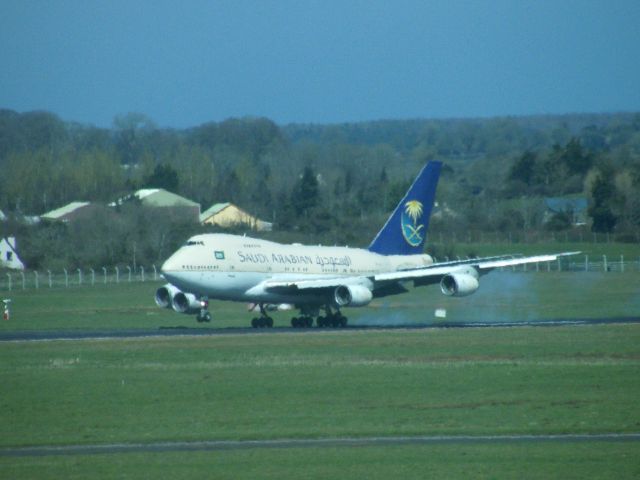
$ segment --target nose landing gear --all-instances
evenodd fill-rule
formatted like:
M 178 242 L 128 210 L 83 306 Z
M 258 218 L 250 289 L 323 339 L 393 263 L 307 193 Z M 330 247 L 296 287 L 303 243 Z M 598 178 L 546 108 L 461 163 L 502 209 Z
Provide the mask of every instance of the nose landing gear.
M 208 299 L 205 297 L 200 300 L 200 305 L 201 307 L 196 319 L 198 323 L 211 322 L 212 318 L 211 314 L 208 310 Z

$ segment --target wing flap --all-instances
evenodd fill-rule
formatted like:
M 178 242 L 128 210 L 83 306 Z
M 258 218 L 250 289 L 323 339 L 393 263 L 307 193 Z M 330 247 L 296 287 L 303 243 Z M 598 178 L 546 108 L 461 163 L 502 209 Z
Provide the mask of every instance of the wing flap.
M 306 280 L 270 280 L 264 283 L 265 289 L 270 290 L 284 289 L 285 290 L 297 290 L 320 289 L 334 288 L 342 285 L 361 284 L 366 281 L 366 277 L 346 277 L 338 277 L 322 278 Z

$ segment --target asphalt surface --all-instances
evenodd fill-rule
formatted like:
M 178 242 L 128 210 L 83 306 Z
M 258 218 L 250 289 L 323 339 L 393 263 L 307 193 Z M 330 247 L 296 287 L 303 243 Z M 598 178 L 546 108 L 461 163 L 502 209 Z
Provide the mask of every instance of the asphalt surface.
M 292 448 L 333 448 L 379 446 L 467 444 L 539 443 L 613 442 L 640 442 L 640 433 L 629 434 L 605 434 L 585 435 L 575 434 L 553 435 L 497 435 L 475 436 L 431 436 L 409 437 L 377 437 L 322 439 L 294 439 L 272 440 L 170 442 L 145 443 L 77 445 L 0 448 L 0 457 L 28 457 L 139 453 L 183 452 Z
M 348 326 L 344 328 L 290 328 L 282 327 L 255 329 L 250 327 L 236 328 L 214 328 L 162 327 L 155 329 L 91 330 L 28 331 L 0 332 L 0 341 L 34 341 L 128 338 L 136 338 L 166 336 L 201 336 L 250 334 L 317 333 L 329 331 L 372 331 L 395 330 L 412 330 L 456 328 L 554 327 L 561 326 L 636 323 L 640 323 L 640 317 L 616 317 L 612 318 L 588 319 L 583 318 L 516 322 L 464 322 L 428 324 L 395 325 L 391 326 L 380 325 L 370 326 Z

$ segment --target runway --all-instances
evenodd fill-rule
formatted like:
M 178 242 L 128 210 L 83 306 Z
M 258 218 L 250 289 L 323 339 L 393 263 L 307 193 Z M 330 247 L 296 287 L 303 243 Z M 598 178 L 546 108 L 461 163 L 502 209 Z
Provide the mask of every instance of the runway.
M 221 440 L 182 442 L 161 442 L 149 443 L 76 445 L 0 448 L 0 457 L 28 457 L 139 453 L 183 452 L 291 448 L 332 448 L 419 445 L 470 444 L 533 443 L 571 443 L 594 442 L 640 442 L 640 433 L 616 434 L 616 433 L 605 434 L 517 435 L 451 436 L 384 437 L 314 439 L 251 440 L 239 441 L 227 441 Z
M 443 322 L 423 324 L 391 325 L 355 325 L 342 328 L 295 328 L 281 327 L 256 329 L 249 327 L 234 327 L 218 328 L 210 327 L 200 328 L 178 327 L 160 327 L 156 329 L 85 330 L 23 331 L 4 332 L 0 333 L 0 342 L 15 341 L 36 341 L 102 339 L 186 336 L 207 336 L 257 334 L 264 334 L 269 335 L 287 333 L 312 334 L 326 332 L 353 331 L 418 330 L 432 329 L 495 328 L 540 327 L 579 326 L 609 324 L 640 323 L 640 317 L 616 317 L 612 318 L 587 319 L 583 318 L 513 322 Z

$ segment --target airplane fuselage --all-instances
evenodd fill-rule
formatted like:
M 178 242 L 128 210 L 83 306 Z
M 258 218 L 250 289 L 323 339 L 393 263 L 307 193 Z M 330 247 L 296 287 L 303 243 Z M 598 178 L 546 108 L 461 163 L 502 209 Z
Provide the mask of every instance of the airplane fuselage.
M 370 279 L 378 273 L 408 270 L 432 265 L 433 261 L 429 255 L 380 255 L 364 249 L 343 247 L 312 246 L 296 244 L 283 244 L 254 238 L 224 234 L 203 234 L 192 237 L 173 255 L 163 264 L 162 271 L 166 279 L 182 291 L 217 299 L 253 302 L 286 303 L 321 303 L 325 301 L 325 296 L 314 290 L 293 295 L 264 288 L 265 281 L 288 282 L 343 277 L 351 279 L 355 278 L 375 293 L 375 286 Z

